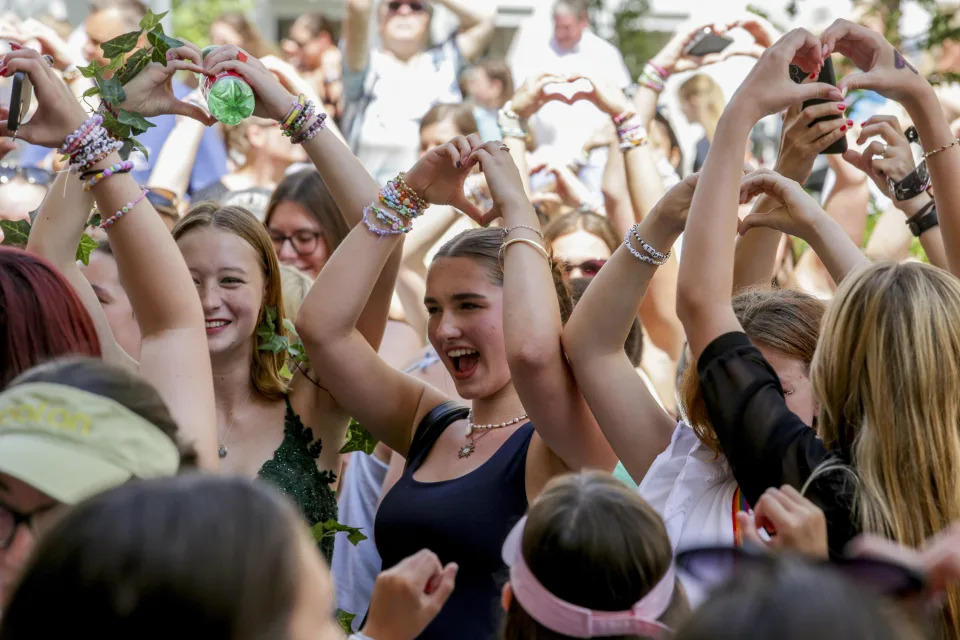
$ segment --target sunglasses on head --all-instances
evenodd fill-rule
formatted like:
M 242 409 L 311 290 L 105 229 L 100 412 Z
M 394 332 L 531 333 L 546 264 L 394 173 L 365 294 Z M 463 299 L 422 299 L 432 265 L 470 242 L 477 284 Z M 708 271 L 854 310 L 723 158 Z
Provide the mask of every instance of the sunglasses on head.
M 33 167 L 23 167 L 0 163 L 0 185 L 8 183 L 15 179 L 19 176 L 29 184 L 46 186 L 52 183 L 54 177 L 53 173 L 44 169 Z
M 729 580 L 746 572 L 759 570 L 776 561 L 776 556 L 754 547 L 707 547 L 680 551 L 675 558 L 679 568 L 700 582 L 710 591 L 723 587 Z M 924 576 L 911 568 L 876 558 L 861 557 L 857 558 L 840 558 L 829 561 L 820 561 L 815 563 L 839 574 L 862 588 L 879 596 L 905 598 L 922 593 L 926 584 Z
M 170 210 L 175 214 L 179 204 L 179 197 L 172 191 L 163 188 L 147 187 L 147 200 L 156 208 L 160 208 Z
M 405 5 L 409 7 L 412 12 L 418 12 L 426 10 L 426 3 L 415 1 L 392 0 L 386 4 L 390 12 L 395 12 L 399 11 L 401 7 Z
M 574 270 L 579 269 L 584 277 L 592 277 L 596 275 L 607 261 L 603 259 L 590 259 L 578 264 L 565 263 L 565 269 L 568 274 L 573 272 Z

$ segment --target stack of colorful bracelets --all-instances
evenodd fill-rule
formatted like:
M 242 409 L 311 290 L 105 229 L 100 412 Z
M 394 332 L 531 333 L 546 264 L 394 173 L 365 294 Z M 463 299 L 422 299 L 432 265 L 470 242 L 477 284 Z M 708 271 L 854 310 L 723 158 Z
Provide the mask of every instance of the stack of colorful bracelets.
M 85 172 L 122 147 L 122 142 L 111 137 L 107 131 L 102 125 L 103 117 L 96 113 L 88 119 L 84 124 L 66 138 L 63 144 L 58 150 L 61 155 L 69 156 L 69 164 L 73 172 Z
M 395 179 L 390 181 L 380 190 L 378 201 L 370 204 L 363 211 L 363 222 L 371 232 L 382 238 L 387 236 L 404 234 L 412 230 L 412 221 L 421 216 L 429 206 L 428 202 L 418 195 L 405 181 L 405 175 L 402 171 Z M 382 208 L 378 205 L 383 205 L 390 210 Z
M 647 143 L 647 132 L 644 125 L 633 111 L 627 111 L 615 117 L 614 122 L 617 128 L 617 133 L 619 140 L 619 147 L 621 151 L 625 152 L 643 145 Z
M 316 107 L 313 101 L 307 99 L 304 94 L 300 94 L 288 113 L 280 122 L 281 131 L 284 136 L 291 137 L 291 144 L 301 144 L 312 139 L 324 128 L 327 114 L 322 112 L 311 122 L 311 118 L 315 115 Z
M 638 79 L 638 84 L 642 85 L 658 93 L 663 92 L 669 73 L 665 69 L 651 62 L 647 62 L 644 67 Z
M 666 263 L 671 254 L 671 250 L 664 254 L 645 242 L 643 238 L 639 235 L 638 229 L 640 225 L 639 223 L 630 228 L 624 238 L 624 244 L 632 255 L 639 260 L 656 267 L 661 266 Z M 631 242 L 631 236 L 633 236 L 638 244 L 648 256 L 640 252 Z

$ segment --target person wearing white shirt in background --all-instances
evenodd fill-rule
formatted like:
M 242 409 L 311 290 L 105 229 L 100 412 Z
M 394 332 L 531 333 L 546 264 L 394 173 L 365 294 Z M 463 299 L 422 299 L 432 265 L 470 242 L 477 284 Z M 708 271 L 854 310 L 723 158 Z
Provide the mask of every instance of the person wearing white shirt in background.
M 530 75 L 548 72 L 561 76 L 586 74 L 602 83 L 624 89 L 631 84 L 631 77 L 620 51 L 612 44 L 602 39 L 590 30 L 587 0 L 556 0 L 552 9 L 553 29 L 549 40 L 527 48 L 513 58 L 513 74 L 517 87 Z M 535 153 L 537 157 L 549 157 L 564 163 L 580 157 L 585 143 L 594 136 L 599 129 L 609 122 L 609 116 L 601 112 L 590 102 L 582 100 L 569 105 L 559 101 L 548 102 L 527 124 L 538 145 Z M 601 150 L 592 154 L 580 177 L 594 193 L 599 194 L 603 168 L 606 162 L 605 153 Z

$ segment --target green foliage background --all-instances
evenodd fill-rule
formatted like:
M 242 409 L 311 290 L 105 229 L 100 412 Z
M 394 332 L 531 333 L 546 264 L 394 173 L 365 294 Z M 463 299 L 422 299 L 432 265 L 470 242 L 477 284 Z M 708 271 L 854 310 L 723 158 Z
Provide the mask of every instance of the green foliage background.
M 254 0 L 172 0 L 172 13 L 174 29 L 174 34 L 190 41 L 201 47 L 209 45 L 208 31 L 210 26 L 222 13 L 230 11 L 250 11 L 255 4 Z

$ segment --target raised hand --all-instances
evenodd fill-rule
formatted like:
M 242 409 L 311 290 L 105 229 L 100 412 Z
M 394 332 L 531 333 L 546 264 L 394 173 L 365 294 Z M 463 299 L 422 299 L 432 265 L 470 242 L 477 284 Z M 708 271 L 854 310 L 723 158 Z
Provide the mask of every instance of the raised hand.
M 891 197 L 888 179 L 899 182 L 916 168 L 909 142 L 901 130 L 899 122 L 895 116 L 877 115 L 865 121 L 857 142 L 862 145 L 869 137 L 881 136 L 885 142 L 873 141 L 861 152 L 849 150 L 843 154 L 843 159 L 868 175 L 887 197 Z
M 405 182 L 418 194 L 432 204 L 442 204 L 454 206 L 481 224 L 489 222 L 487 215 L 468 199 L 465 192 L 464 183 L 472 166 L 466 162 L 473 150 L 481 146 L 482 141 L 477 133 L 466 137 L 459 136 L 425 154 L 406 174 Z
M 756 227 L 765 227 L 775 229 L 796 237 L 807 238 L 817 222 L 827 215 L 819 205 L 797 182 L 770 170 L 761 169 L 751 173 L 744 177 L 741 184 L 740 203 L 745 204 L 757 195 L 762 193 L 772 197 L 781 203 L 780 207 L 766 213 L 752 213 L 739 222 L 739 232 L 742 236 L 750 229 Z
M 578 98 L 581 98 L 594 104 L 599 109 L 613 118 L 631 109 L 631 104 L 621 89 L 606 83 L 600 82 L 589 76 L 583 77 L 590 82 L 590 89 L 576 94 Z
M 735 514 L 745 541 L 760 546 L 782 551 L 788 550 L 816 558 L 828 559 L 827 528 L 824 512 L 789 485 L 784 485 L 782 489 L 770 488 L 763 494 L 751 513 L 741 511 Z M 762 527 L 769 535 L 769 541 L 765 541 L 758 533 Z
M 848 74 L 838 82 L 838 87 L 845 92 L 855 89 L 870 89 L 901 103 L 908 102 L 917 97 L 919 93 L 930 90 L 930 85 L 912 64 L 879 33 L 847 20 L 838 19 L 821 34 L 822 55 L 826 56 L 833 52 L 841 53 L 850 59 L 861 71 Z
M 174 93 L 172 85 L 173 76 L 178 71 L 189 71 L 203 75 L 207 75 L 199 48 L 191 43 L 185 43 L 184 46 L 168 50 L 166 66 L 156 63 L 149 64 L 124 86 L 126 100 L 113 106 L 122 109 L 136 112 L 146 117 L 168 114 L 187 116 L 209 126 L 215 122 L 215 118 L 197 105 L 178 99 Z
M 844 117 L 845 105 L 841 102 L 827 102 L 802 108 L 802 103 L 795 103 L 785 113 L 782 129 L 780 149 L 776 162 L 775 171 L 802 184 L 808 179 L 817 155 L 845 135 L 846 130 L 854 123 Z M 840 115 L 841 118 L 825 120 L 814 125 L 812 123 L 820 117 Z
M 708 63 L 708 59 L 716 57 L 718 53 L 702 57 L 693 57 L 685 54 L 684 50 L 695 37 L 705 29 L 709 29 L 722 36 L 724 29 L 712 23 L 690 23 L 681 26 L 676 30 L 674 35 L 661 50 L 651 59 L 652 63 L 662 68 L 670 74 L 694 70 Z
M 366 625 L 362 631 L 372 640 L 412 640 L 417 637 L 439 612 L 453 591 L 458 567 L 453 563 L 443 566 L 435 554 L 425 549 L 405 559 L 392 568 L 381 573 L 375 582 Z
M 553 101 L 558 101 L 569 104 L 584 97 L 582 93 L 565 93 L 557 90 L 559 85 L 566 85 L 579 80 L 580 76 L 562 76 L 550 73 L 545 73 L 538 76 L 528 78 L 515 93 L 510 102 L 511 109 L 521 118 L 528 118 L 538 111 L 544 104 Z
M 29 18 L 21 22 L 12 32 L 0 28 L 0 39 L 17 43 L 22 46 L 32 47 L 34 42 L 39 46 L 41 54 L 50 55 L 54 61 L 54 68 L 62 71 L 73 65 L 78 63 L 82 64 L 70 47 L 59 35 L 55 30 L 35 19 Z
M 696 173 L 686 177 L 667 191 L 654 207 L 650 215 L 657 215 L 658 219 L 669 225 L 678 234 L 684 230 L 689 210 L 700 174 Z
M 479 164 L 485 176 L 494 204 L 493 208 L 482 215 L 478 222 L 484 226 L 499 217 L 504 207 L 521 202 L 529 204 L 524 188 L 520 173 L 507 147 L 498 141 L 486 143 L 474 148 L 464 163 L 464 167 L 469 169 Z
M 727 111 L 735 110 L 756 121 L 769 114 L 784 110 L 790 106 L 805 100 L 817 98 L 842 101 L 843 96 L 839 89 L 826 83 L 812 82 L 797 84 L 789 77 L 789 64 L 795 64 L 815 79 L 823 63 L 821 42 L 809 32 L 803 29 L 795 29 L 784 36 L 765 51 L 732 98 Z
M 15 73 L 21 71 L 27 74 L 33 86 L 37 109 L 28 122 L 20 125 L 16 132 L 16 137 L 37 145 L 54 148 L 62 144 L 67 136 L 86 121 L 87 114 L 56 71 L 42 58 L 39 52 L 31 49 L 21 49 L 4 55 L 0 64 L 0 76 L 9 77 Z M 6 117 L 0 123 L 0 136 L 13 137 L 14 132 L 8 130 Z
M 209 53 L 203 61 L 203 67 L 207 74 L 214 76 L 223 72 L 232 71 L 238 74 L 250 85 L 256 96 L 256 104 L 254 115 L 280 121 L 288 114 L 295 100 L 295 96 L 285 89 L 275 75 L 259 60 L 247 52 L 233 45 L 224 45 Z

